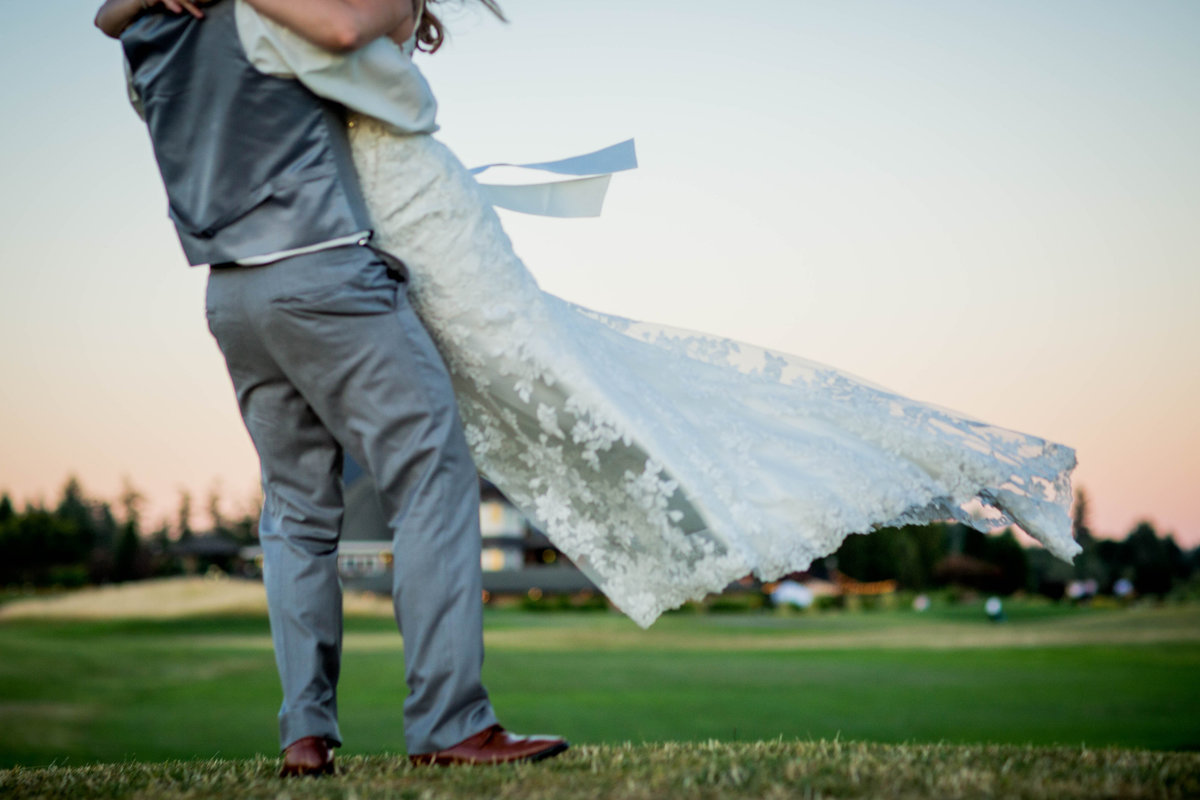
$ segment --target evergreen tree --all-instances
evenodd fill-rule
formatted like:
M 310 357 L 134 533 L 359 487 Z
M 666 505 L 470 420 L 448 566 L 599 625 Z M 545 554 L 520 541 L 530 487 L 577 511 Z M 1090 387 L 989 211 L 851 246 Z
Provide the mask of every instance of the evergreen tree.
M 961 554 L 987 562 L 990 549 L 990 544 L 988 535 L 974 528 L 961 524 L 953 526 L 959 530 L 956 536 L 961 543 Z
M 149 535 L 149 546 L 152 551 L 153 561 L 152 573 L 158 575 L 176 575 L 182 573 L 182 566 L 177 558 L 171 555 L 170 526 L 169 522 L 164 519 L 156 530 Z
M 62 497 L 54 513 L 60 519 L 75 529 L 82 561 L 87 560 L 96 542 L 96 525 L 93 510 L 83 491 L 81 484 L 75 476 L 71 476 L 63 488 Z
M 945 554 L 947 526 L 942 523 L 924 526 L 907 526 L 900 528 L 883 528 L 864 536 L 858 535 L 847 537 L 836 554 L 838 569 L 845 574 L 858 580 L 871 581 L 894 579 L 904 588 L 924 589 L 934 585 L 934 567 Z
M 111 550 L 115 547 L 118 531 L 118 523 L 109 503 L 103 502 L 97 506 L 97 538 L 100 543 Z
M 37 585 L 60 583 L 76 584 L 86 577 L 80 565 L 82 561 L 77 532 L 74 526 L 41 507 L 27 507 L 23 513 L 16 514 L 0 527 L 0 584 L 29 583 Z M 63 568 L 73 566 L 78 568 L 64 580 L 67 573 Z
M 1151 523 L 1144 521 L 1137 525 L 1122 544 L 1123 560 L 1133 568 L 1133 579 L 1134 585 L 1139 594 L 1153 594 L 1161 596 L 1170 591 L 1173 581 L 1173 566 L 1171 562 L 1171 549 L 1158 535 Z
M 124 520 L 120 527 L 113 560 L 113 579 L 117 581 L 128 581 L 145 577 L 147 572 L 146 555 L 142 545 L 140 528 L 141 506 L 144 501 L 143 495 L 126 479 L 121 499 L 121 503 Z
M 1024 587 L 1027 583 L 1028 559 L 1025 551 L 1017 540 L 1011 529 L 1006 529 L 1000 534 L 989 538 L 985 560 L 1002 570 L 995 589 L 1000 593 L 1010 594 Z
M 89 574 L 92 583 L 101 583 L 112 580 L 115 560 L 119 526 L 108 502 L 97 502 L 94 507 L 95 529 L 95 544 L 89 562 Z
M 1100 554 L 1097 541 L 1091 531 L 1088 520 L 1088 499 L 1084 490 L 1081 488 L 1076 491 L 1072 523 L 1073 536 L 1082 549 L 1081 553 L 1074 558 L 1074 578 L 1082 580 L 1094 579 L 1102 590 L 1109 590 L 1118 576 L 1112 575 L 1109 567 L 1104 561 Z
M 921 589 L 930 588 L 936 585 L 935 574 L 935 568 L 938 563 L 949 551 L 950 526 L 944 523 L 936 523 L 928 526 L 910 526 L 905 529 L 917 545 L 920 557 L 923 581 L 920 585 L 911 587 Z
M 1163 547 L 1165 552 L 1166 560 L 1170 567 L 1173 583 L 1184 582 L 1191 576 L 1191 569 L 1188 555 L 1177 545 L 1173 534 L 1166 534 L 1163 538 Z
M 140 534 L 140 527 L 141 507 L 144 502 L 144 496 L 135 488 L 130 480 L 125 478 L 122 493 L 120 500 L 125 526 L 132 526 L 134 532 Z
M 220 484 L 217 482 L 210 488 L 207 499 L 207 509 L 212 533 L 217 534 L 225 534 L 227 531 L 227 523 L 221 510 L 220 489 Z
M 142 577 L 140 567 L 142 560 L 142 547 L 136 524 L 128 522 L 122 526 L 114 558 L 113 579 L 118 582 L 129 581 Z
M 192 501 L 190 493 L 185 490 L 181 490 L 179 504 L 177 514 L 177 523 L 176 527 L 178 536 L 178 541 L 184 542 L 193 538 L 194 533 L 191 527 L 192 505 Z
M 1028 566 L 1027 575 L 1027 588 L 1052 599 L 1061 599 L 1065 594 L 1067 585 L 1074 577 L 1074 567 L 1062 561 L 1043 548 L 1034 548 L 1026 552 Z
M 923 567 L 919 545 L 907 528 L 887 530 L 886 535 L 892 563 L 892 574 L 902 587 L 915 589 L 925 588 L 928 578 Z
M 895 568 L 888 535 L 894 531 L 890 529 L 882 529 L 868 535 L 853 535 L 846 538 L 836 553 L 837 569 L 844 574 L 860 581 L 874 581 L 895 578 Z

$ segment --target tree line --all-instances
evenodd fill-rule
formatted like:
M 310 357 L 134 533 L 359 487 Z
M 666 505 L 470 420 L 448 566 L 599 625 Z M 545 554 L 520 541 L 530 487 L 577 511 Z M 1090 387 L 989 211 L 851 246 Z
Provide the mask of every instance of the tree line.
M 859 581 L 896 580 L 902 588 L 921 591 L 949 586 L 956 586 L 1003 595 L 1021 591 L 1056 598 L 1128 593 L 1164 597 L 1174 592 L 1195 593 L 1200 587 L 1200 546 L 1185 552 L 1170 534 L 1160 535 L 1150 522 L 1139 522 L 1122 540 L 1095 537 L 1088 522 L 1088 499 L 1082 489 L 1076 493 L 1073 511 L 1073 536 L 1083 549 L 1072 564 L 1063 563 L 1041 547 L 1024 548 L 1010 529 L 989 536 L 962 524 L 939 524 L 882 529 L 866 536 L 850 536 L 826 564 Z
M 814 572 L 835 569 L 859 581 L 896 580 L 902 588 L 918 591 L 954 586 L 1000 594 L 1023 591 L 1060 599 L 1082 585 L 1086 594 L 1121 593 L 1121 582 L 1138 595 L 1165 596 L 1173 592 L 1195 592 L 1200 586 L 1200 547 L 1185 552 L 1170 534 L 1160 535 L 1148 521 L 1137 524 L 1122 540 L 1094 537 L 1088 522 L 1088 497 L 1080 490 L 1073 508 L 1073 534 L 1083 550 L 1072 565 L 1057 560 L 1041 547 L 1024 548 L 1010 529 L 990 536 L 958 523 L 881 529 L 870 534 L 852 536 Z M 71 587 L 172 575 L 216 565 L 227 570 L 236 564 L 235 545 L 249 545 L 257 542 L 257 510 L 230 518 L 221 512 L 221 499 L 214 490 L 207 499 L 208 528 L 200 532 L 192 529 L 193 506 L 190 494 L 181 493 L 176 519 L 148 530 L 143 527 L 140 494 L 128 485 L 115 505 L 87 496 L 77 478 L 68 480 L 55 507 L 32 503 L 19 512 L 7 494 L 0 495 L 0 586 Z M 202 540 L 226 544 L 225 555 L 195 545 Z
M 0 586 L 68 587 L 119 582 L 177 574 L 197 566 L 197 560 L 188 555 L 189 543 L 201 536 L 239 544 L 256 543 L 257 513 L 228 518 L 221 511 L 221 500 L 215 491 L 208 498 L 209 529 L 200 532 L 192 529 L 192 497 L 184 491 L 181 495 L 175 524 L 164 521 L 150 530 L 144 527 L 142 510 L 143 496 L 127 484 L 114 510 L 112 503 L 87 496 L 77 478 L 69 478 L 55 507 L 33 502 L 19 512 L 7 493 L 0 495 Z M 214 561 L 228 562 L 227 558 L 200 559 L 201 568 Z

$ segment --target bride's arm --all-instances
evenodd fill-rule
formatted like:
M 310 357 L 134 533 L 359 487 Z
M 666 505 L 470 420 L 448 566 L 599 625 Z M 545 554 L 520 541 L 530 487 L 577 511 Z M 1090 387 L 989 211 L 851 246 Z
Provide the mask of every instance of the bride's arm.
M 187 12 L 198 18 L 203 18 L 203 12 L 190 0 L 106 0 L 97 13 L 94 23 L 100 30 L 110 37 L 117 38 L 138 15 L 156 5 L 161 5 L 176 14 Z
M 335 52 L 348 52 L 359 48 L 375 39 L 412 24 L 413 8 L 411 0 L 245 0 L 256 10 L 319 46 Z

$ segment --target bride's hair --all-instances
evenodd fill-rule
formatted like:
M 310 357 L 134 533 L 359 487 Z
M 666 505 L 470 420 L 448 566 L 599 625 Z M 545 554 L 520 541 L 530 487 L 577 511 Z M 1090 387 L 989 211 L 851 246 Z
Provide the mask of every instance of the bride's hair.
M 436 52 L 445 41 L 445 29 L 441 21 L 433 12 L 430 6 L 442 0 L 426 0 L 422 15 L 416 30 L 416 38 L 418 49 L 430 53 Z M 507 21 L 495 0 L 478 0 L 502 21 Z

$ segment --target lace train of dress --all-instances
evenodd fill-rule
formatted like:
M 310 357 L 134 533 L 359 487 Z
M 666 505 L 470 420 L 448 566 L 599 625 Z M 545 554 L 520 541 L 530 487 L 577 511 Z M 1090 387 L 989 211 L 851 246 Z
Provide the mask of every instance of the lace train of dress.
M 885 526 L 954 519 L 987 531 L 1015 522 L 1066 561 L 1080 550 L 1069 534 L 1070 472 L 1075 464 L 1074 450 L 899 396 L 830 367 L 726 339 L 602 315 L 543 292 L 521 262 L 473 178 L 444 146 L 429 136 L 397 136 L 372 118 L 358 117 L 350 129 L 353 151 L 381 247 L 399 256 L 411 269 L 410 298 L 450 368 L 460 411 L 477 466 L 638 625 L 648 626 L 662 613 L 752 573 L 769 581 L 833 552 L 846 536 Z

